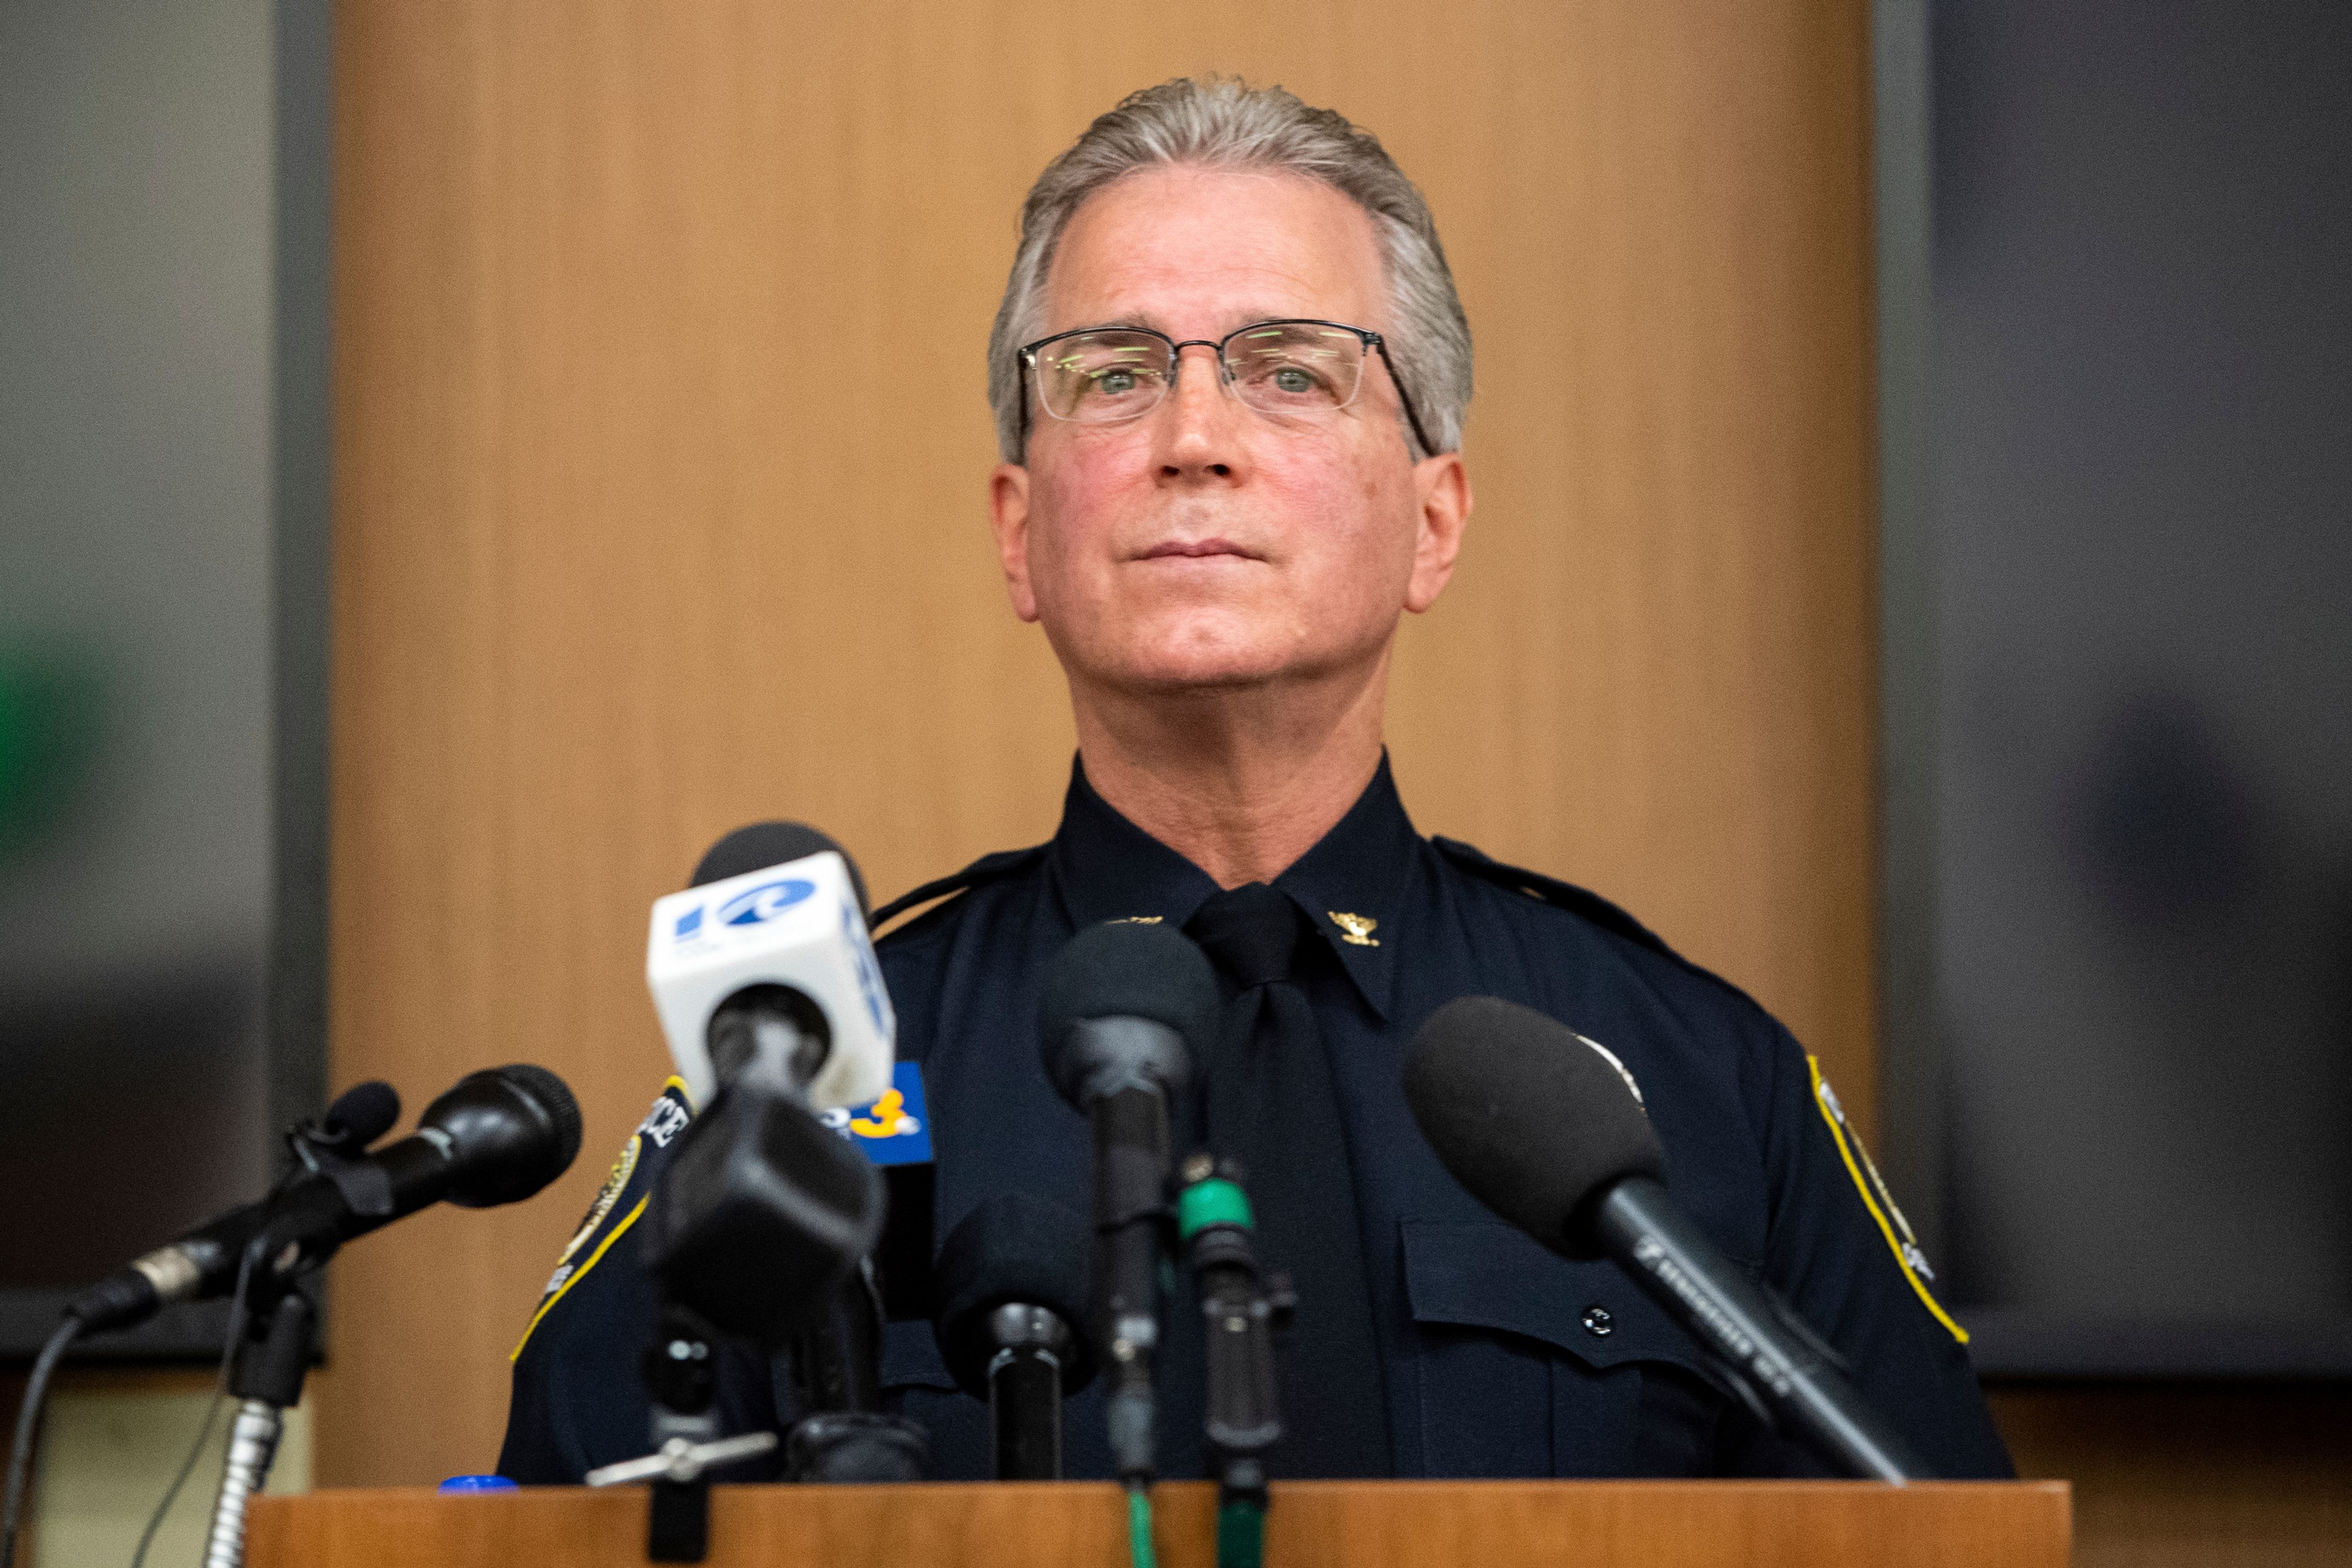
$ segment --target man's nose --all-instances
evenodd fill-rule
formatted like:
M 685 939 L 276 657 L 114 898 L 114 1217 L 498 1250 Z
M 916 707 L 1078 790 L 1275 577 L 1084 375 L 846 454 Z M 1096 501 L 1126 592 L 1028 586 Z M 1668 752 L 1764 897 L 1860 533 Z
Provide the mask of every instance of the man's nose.
M 1240 468 L 1242 440 L 1239 420 L 1244 412 L 1223 384 L 1222 357 L 1213 345 L 1195 343 L 1180 349 L 1171 389 L 1158 415 L 1156 455 L 1160 473 L 1166 478 L 1233 477 Z

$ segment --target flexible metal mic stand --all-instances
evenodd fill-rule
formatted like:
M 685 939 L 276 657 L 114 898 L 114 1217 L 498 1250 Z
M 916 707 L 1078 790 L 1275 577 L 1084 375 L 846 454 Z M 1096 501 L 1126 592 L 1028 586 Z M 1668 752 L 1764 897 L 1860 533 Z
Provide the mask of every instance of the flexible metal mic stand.
M 316 1310 L 300 1290 L 289 1284 L 278 1291 L 266 1310 L 248 1310 L 231 1363 L 226 1389 L 238 1404 L 205 1550 L 205 1568 L 242 1568 L 247 1513 L 252 1498 L 263 1489 L 283 1430 L 285 1410 L 299 1404 L 310 1354 Z
M 241 1312 L 232 1331 L 238 1336 L 228 1367 L 227 1393 L 238 1401 L 205 1550 L 205 1568 L 242 1568 L 247 1515 L 252 1498 L 263 1489 L 283 1432 L 285 1409 L 299 1405 L 318 1314 L 293 1274 L 278 1271 L 300 1260 L 306 1274 L 322 1266 L 333 1247 L 309 1253 L 268 1226 L 248 1245 L 241 1268 Z M 359 1161 L 371 1136 L 340 1123 L 332 1109 L 325 1117 L 307 1120 L 287 1134 L 286 1143 L 298 1167 L 332 1182 L 353 1214 L 382 1216 L 392 1212 L 390 1179 L 382 1169 Z M 382 1097 L 392 1101 L 384 1119 L 396 1112 L 397 1099 L 384 1090 Z

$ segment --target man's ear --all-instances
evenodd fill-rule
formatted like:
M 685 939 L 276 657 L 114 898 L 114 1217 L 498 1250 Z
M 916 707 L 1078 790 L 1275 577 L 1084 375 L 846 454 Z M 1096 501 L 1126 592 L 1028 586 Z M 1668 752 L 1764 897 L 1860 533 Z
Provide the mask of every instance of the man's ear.
M 1029 512 L 1029 476 L 1024 467 L 1008 463 L 996 466 L 990 477 L 991 522 L 1012 607 L 1020 620 L 1034 624 L 1038 617 L 1035 595 L 1031 584 L 1027 555 Z
M 1458 451 L 1426 458 L 1415 467 L 1414 479 L 1419 511 L 1413 565 L 1403 606 L 1412 613 L 1423 613 L 1433 604 L 1450 580 L 1473 504 L 1471 484 Z

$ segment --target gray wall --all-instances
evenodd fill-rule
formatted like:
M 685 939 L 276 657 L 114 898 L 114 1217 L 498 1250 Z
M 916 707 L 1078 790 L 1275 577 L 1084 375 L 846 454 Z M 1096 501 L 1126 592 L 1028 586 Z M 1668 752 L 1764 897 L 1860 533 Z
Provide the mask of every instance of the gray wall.
M 0 1051 L 20 1092 L 0 1100 L 0 1174 L 29 1201 L 0 1266 L 0 1285 L 68 1285 L 264 1183 L 267 1105 L 264 987 L 271 889 L 273 170 L 272 17 L 268 0 L 203 5 L 14 0 L 0 17 L 0 680 L 10 693 L 16 767 L 0 812 Z
M 255 1195 L 268 1175 L 269 1131 L 318 1097 L 322 985 L 327 79 L 325 5 L 280 0 L 0 0 L 0 1178 L 11 1194 L 8 1245 L 0 1255 L 9 1327 L 45 1319 L 44 1293 L 81 1280 L 209 1211 Z M 195 1431 L 206 1374 L 69 1385 L 52 1407 L 36 1523 L 41 1562 L 123 1561 Z M 157 1545 L 158 1560 L 194 1558 L 218 1468 L 219 1428 Z M 308 1424 L 298 1420 L 278 1469 L 281 1483 L 307 1482 Z

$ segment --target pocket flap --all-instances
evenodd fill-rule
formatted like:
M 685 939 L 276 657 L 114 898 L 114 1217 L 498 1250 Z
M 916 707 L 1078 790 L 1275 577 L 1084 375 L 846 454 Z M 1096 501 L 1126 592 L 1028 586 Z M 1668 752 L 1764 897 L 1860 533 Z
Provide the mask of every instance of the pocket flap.
M 1571 1262 L 1550 1253 L 1524 1233 L 1500 1222 L 1466 1223 L 1405 1220 L 1402 1225 L 1408 1300 L 1415 1321 L 1496 1330 L 1544 1342 L 1598 1369 L 1643 1361 L 1672 1362 L 1710 1379 L 1712 1373 L 1698 1348 L 1612 1261 Z

